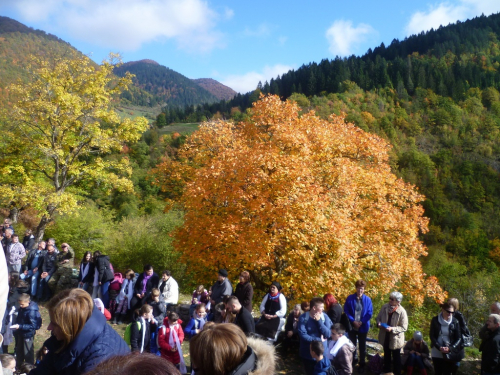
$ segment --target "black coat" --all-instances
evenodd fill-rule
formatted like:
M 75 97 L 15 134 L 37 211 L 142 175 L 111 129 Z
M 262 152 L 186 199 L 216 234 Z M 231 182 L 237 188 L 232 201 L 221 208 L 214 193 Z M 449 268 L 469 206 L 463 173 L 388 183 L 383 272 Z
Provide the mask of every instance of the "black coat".
M 146 290 L 145 294 L 143 298 L 148 298 L 150 295 L 153 288 L 157 288 L 159 284 L 159 276 L 155 273 L 153 273 L 153 274 L 148 280 L 146 284 Z M 142 294 L 143 283 L 144 277 L 144 272 L 139 275 L 139 276 L 135 284 L 134 289 L 134 294 Z M 147 299 L 143 299 L 144 302 Z
M 26 265 L 28 270 L 32 270 L 31 265 L 32 262 L 35 257 L 36 253 L 40 250 L 36 249 L 32 249 L 28 254 L 25 264 Z M 47 253 L 46 250 L 41 250 L 41 254 L 39 256 L 38 268 L 40 268 L 42 264 L 42 261 L 46 253 Z
M 332 305 L 328 311 L 326 313 L 329 317 L 332 322 L 332 325 L 338 323 L 340 323 L 342 312 L 342 307 L 339 303 L 335 303 L 337 304 Z
M 241 328 L 244 333 L 248 336 L 251 333 L 255 333 L 255 322 L 253 317 L 249 311 L 246 308 L 242 307 L 238 313 L 237 312 L 236 317 L 234 323 Z
M 57 254 L 54 252 L 50 253 L 46 252 L 42 260 L 42 262 L 39 266 L 40 269 L 41 267 L 42 272 L 47 272 L 50 276 L 56 271 L 57 267 L 56 260 L 57 262 Z
M 293 331 L 295 335 L 297 333 L 298 325 L 298 319 L 300 318 L 300 314 L 297 318 L 297 323 L 295 328 L 294 330 L 293 324 L 295 319 L 294 312 L 293 310 L 292 312 L 290 312 L 287 318 L 285 326 L 285 332 Z
M 32 235 L 28 235 L 30 236 L 24 236 L 22 243 L 25 248 L 26 251 L 32 250 L 34 248 L 35 244 L 35 237 Z
M 245 284 L 238 283 L 235 290 L 234 294 L 238 299 L 241 305 L 246 308 L 249 312 L 253 312 L 252 311 L 253 288 L 250 282 L 243 283 Z
M 491 333 L 481 344 L 480 349 L 482 352 L 482 356 L 481 367 L 483 372 L 494 373 L 500 373 L 500 329 L 498 329 Z
M 79 267 L 80 272 L 79 273 L 78 278 L 78 282 L 89 283 L 93 282 L 95 268 L 95 264 L 92 262 L 89 263 L 89 269 L 87 275 L 82 279 L 83 270 L 83 266 L 87 263 L 84 263 L 82 262 Z
M 133 352 L 140 352 L 142 348 L 142 352 L 149 353 L 150 351 L 150 323 L 145 321 L 141 318 L 138 318 L 136 322 L 133 322 L 130 332 L 130 336 L 131 350 Z M 144 333 L 144 345 L 142 346 L 142 341 L 143 335 Z
M 101 255 L 96 258 L 94 262 L 95 266 L 95 271 L 96 269 L 99 273 L 99 277 L 98 281 L 103 284 L 114 279 L 114 274 L 110 266 L 109 256 L 105 255 Z
M 449 326 L 449 335 L 450 341 L 449 346 L 451 351 L 460 354 L 457 362 L 464 358 L 465 353 L 462 347 L 462 336 L 460 324 L 456 318 L 452 318 L 452 321 Z M 440 335 L 441 331 L 441 324 L 439 323 L 438 316 L 432 317 L 430 328 L 430 333 L 431 347 L 435 347 L 439 350 L 440 346 L 442 346 L 438 344 L 438 339 Z

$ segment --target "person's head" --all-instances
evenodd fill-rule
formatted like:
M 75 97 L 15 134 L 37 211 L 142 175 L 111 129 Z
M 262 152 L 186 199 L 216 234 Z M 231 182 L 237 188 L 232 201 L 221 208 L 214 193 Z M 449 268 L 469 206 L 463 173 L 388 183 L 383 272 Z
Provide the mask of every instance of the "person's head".
M 450 320 L 452 317 L 455 311 L 455 309 L 453 305 L 448 302 L 446 302 L 440 305 L 442 314 L 444 319 L 446 320 Z
M 451 304 L 454 308 L 454 311 L 458 311 L 459 309 L 459 300 L 456 298 L 449 298 L 447 302 Z
M 329 293 L 328 293 L 323 296 L 325 310 L 329 311 L 328 310 L 334 305 L 337 304 L 337 301 L 333 295 Z
M 204 285 L 199 285 L 196 290 L 197 295 L 198 294 L 202 294 L 203 293 L 205 289 L 204 290 Z
M 3 223 L 4 225 L 4 227 L 10 227 L 12 222 L 11 221 L 9 218 L 5 218 Z
M 47 347 L 46 346 L 42 346 L 37 352 L 36 354 L 36 358 L 42 360 L 44 356 L 48 354 L 49 351 Z
M 133 270 L 132 269 L 128 269 L 125 273 L 125 277 L 129 279 L 130 280 L 132 280 L 135 276 L 135 274 Z
M 228 299 L 227 303 L 226 301 L 226 306 L 227 310 L 234 313 L 238 313 L 241 309 L 242 307 L 237 297 L 235 296 L 230 296 Z
M 152 276 L 154 271 L 152 265 L 148 264 L 146 265 L 145 265 L 143 270 L 145 275 L 150 276 Z
M 171 272 L 168 270 L 164 270 L 162 273 L 162 279 L 163 281 L 167 281 L 171 276 Z
M 338 322 L 331 327 L 331 339 L 334 341 L 336 341 L 345 334 L 346 331 L 344 326 Z
M 360 279 L 361 280 L 357 280 L 355 284 L 356 289 L 356 293 L 358 297 L 360 297 L 364 294 L 366 286 L 366 282 L 365 281 Z
M 7 354 L 0 354 L 0 362 L 3 368 L 13 370 L 14 372 L 16 363 L 15 358 L 13 355 Z
M 46 243 L 45 241 L 42 241 L 38 242 L 38 249 L 40 250 L 44 250 L 46 247 Z
M 82 263 L 87 263 L 92 261 L 92 255 L 90 251 L 86 251 L 83 256 L 82 261 Z
M 102 255 L 100 251 L 96 251 L 93 253 L 93 257 L 94 261 L 97 261 L 97 258 Z
M 55 246 L 55 244 L 56 242 L 54 238 L 50 238 L 47 240 L 48 244 Z
M 324 347 L 323 342 L 318 340 L 315 340 L 310 343 L 310 353 L 314 360 L 320 360 L 324 353 Z
M 206 306 L 204 303 L 200 303 L 196 305 L 195 309 L 195 313 L 198 317 L 203 318 L 206 316 Z
M 416 331 L 415 333 L 414 331 L 413 338 L 415 343 L 420 344 L 423 340 L 423 335 L 421 331 Z
M 296 304 L 293 309 L 294 316 L 296 317 L 300 316 L 301 312 L 301 306 L 300 304 Z
M 218 281 L 222 282 L 223 281 L 227 278 L 228 274 L 228 272 L 224 269 L 219 269 L 217 277 Z
M 310 309 L 310 302 L 306 301 L 302 301 L 304 302 L 301 302 L 301 310 L 304 312 L 308 312 Z
M 275 281 L 273 282 L 272 282 L 270 286 L 269 291 L 271 295 L 275 295 L 280 292 L 282 288 L 279 282 Z
M 11 238 L 13 234 L 13 230 L 9 228 L 8 228 L 4 230 L 5 237 L 10 238 Z
M 139 315 L 144 318 L 146 319 L 150 319 L 152 316 L 153 309 L 150 305 L 146 304 L 145 304 L 140 308 L 139 313 Z
M 490 313 L 493 314 L 500 314 L 500 302 L 494 302 L 490 307 Z
M 390 293 L 389 300 L 389 304 L 392 306 L 398 306 L 401 304 L 403 297 L 403 296 L 400 292 L 394 291 Z
M 15 235 L 12 235 L 12 240 L 14 243 L 18 243 L 19 241 L 19 236 L 17 234 L 13 234 Z
M 245 271 L 242 271 L 239 276 L 239 281 L 241 284 L 245 284 L 245 283 L 249 282 L 250 278 L 250 276 L 249 272 Z
M 312 299 L 311 300 L 309 306 L 310 308 L 309 313 L 313 315 L 317 313 L 322 313 L 324 310 L 324 302 L 322 298 L 320 297 L 316 297 Z
M 170 312 L 167 316 L 170 324 L 175 324 L 179 320 L 179 316 L 178 314 L 174 312 Z
M 32 234 L 32 230 L 28 228 L 28 229 L 25 230 L 25 236 L 30 236 Z
M 230 374 L 241 362 L 247 350 L 247 338 L 241 329 L 234 324 L 215 324 L 209 326 L 205 325 L 203 330 L 191 339 L 190 344 L 190 354 L 192 367 L 196 375 L 223 375 Z
M 29 374 L 29 372 L 35 368 L 37 367 L 35 365 L 24 362 L 19 366 L 18 371 L 19 374 Z
M 486 323 L 488 330 L 492 331 L 496 331 L 500 326 L 500 315 L 498 314 L 490 314 Z
M 25 293 L 22 293 L 18 298 L 19 307 L 21 308 L 25 308 L 29 306 L 31 300 L 30 299 L 30 295 Z
M 154 300 L 155 299 L 159 298 L 160 294 L 160 290 L 156 288 L 153 288 L 151 291 L 151 296 Z
M 47 251 L 50 255 L 51 254 L 55 252 L 55 250 L 54 246 L 49 244 L 48 246 L 47 244 Z
M 114 356 L 100 363 L 91 370 L 85 373 L 87 375 L 180 375 L 179 370 L 170 362 L 160 357 L 150 353 L 143 353 L 140 355 L 133 353 L 126 355 Z
M 78 335 L 82 330 L 85 324 L 92 314 L 94 304 L 90 295 L 82 289 L 68 289 L 62 291 L 53 297 L 46 306 L 48 310 L 50 318 L 50 322 L 47 329 L 52 331 L 52 333 L 62 345 L 55 351 L 59 352 L 66 348 Z
M 61 246 L 62 251 L 64 252 L 68 252 L 69 250 L 69 245 L 66 243 L 62 243 Z

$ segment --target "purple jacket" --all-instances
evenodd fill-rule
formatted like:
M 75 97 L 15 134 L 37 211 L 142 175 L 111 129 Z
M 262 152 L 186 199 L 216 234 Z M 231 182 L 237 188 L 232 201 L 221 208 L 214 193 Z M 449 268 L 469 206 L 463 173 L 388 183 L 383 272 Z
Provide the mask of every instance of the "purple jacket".
M 362 324 L 359 330 L 360 333 L 367 333 L 370 328 L 370 320 L 373 314 L 373 308 L 371 299 L 363 293 L 362 300 L 363 307 L 360 320 Z M 355 318 L 355 310 L 357 297 L 356 293 L 348 296 L 344 305 L 344 311 L 352 324 Z

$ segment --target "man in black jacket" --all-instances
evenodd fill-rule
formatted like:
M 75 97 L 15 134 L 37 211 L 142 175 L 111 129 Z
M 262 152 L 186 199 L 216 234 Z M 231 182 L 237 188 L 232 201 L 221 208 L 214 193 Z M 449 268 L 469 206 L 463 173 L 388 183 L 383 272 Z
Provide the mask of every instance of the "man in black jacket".
M 255 333 L 255 323 L 254 319 L 251 314 L 246 308 L 242 308 L 242 306 L 236 296 L 231 296 L 228 300 L 226 304 L 226 308 L 232 313 L 236 315 L 234 322 L 237 326 L 239 326 L 242 330 L 247 336 L 251 333 Z
M 37 248 L 30 251 L 27 258 L 25 264 L 28 268 L 23 272 L 25 280 L 31 277 L 31 296 L 34 297 L 37 295 L 37 289 L 41 272 L 41 267 L 43 260 L 44 255 L 45 257 L 46 252 L 45 248 L 47 244 L 43 241 L 40 241 Z
M 482 351 L 482 357 L 481 366 L 483 375 L 495 375 L 500 374 L 500 315 L 496 314 L 490 314 L 486 324 L 490 333 L 487 339 L 483 340 L 480 347 L 480 351 Z
M 38 268 L 42 270 L 40 277 L 40 283 L 37 292 L 37 299 L 40 301 L 47 301 L 51 296 L 50 290 L 48 287 L 48 282 L 53 274 L 57 268 L 56 261 L 57 263 L 57 257 L 54 246 L 48 244 L 47 251 L 42 260 L 42 264 Z
M 148 298 L 151 294 L 153 288 L 156 288 L 159 284 L 159 277 L 154 271 L 152 266 L 148 264 L 144 266 L 144 272 L 140 274 L 135 284 L 134 289 L 134 294 L 130 302 L 130 306 L 132 314 L 135 310 L 145 304 Z

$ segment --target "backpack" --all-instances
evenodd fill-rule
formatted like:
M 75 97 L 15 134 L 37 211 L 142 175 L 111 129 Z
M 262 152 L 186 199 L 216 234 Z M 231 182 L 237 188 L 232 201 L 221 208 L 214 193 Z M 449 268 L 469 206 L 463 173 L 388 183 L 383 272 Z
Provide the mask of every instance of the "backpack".
M 35 314 L 36 322 L 35 329 L 38 330 L 41 328 L 42 324 L 42 318 L 40 313 L 39 310 L 35 310 Z
M 131 329 L 133 324 L 136 323 L 138 326 L 139 331 L 141 329 L 141 325 L 139 321 L 137 321 L 135 322 L 129 323 L 126 327 L 123 337 L 124 341 L 129 345 L 131 345 Z
M 372 373 L 377 374 L 377 375 L 382 373 L 384 362 L 381 356 L 378 353 L 371 358 L 370 359 L 368 363 L 368 368 Z
M 122 283 L 123 283 L 123 277 L 121 273 L 114 273 L 114 279 L 110 282 L 109 289 L 111 290 L 120 291 Z

